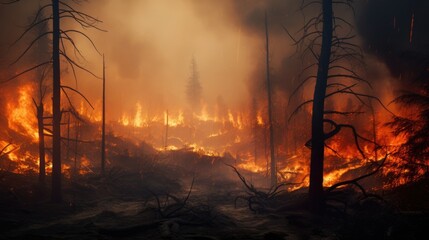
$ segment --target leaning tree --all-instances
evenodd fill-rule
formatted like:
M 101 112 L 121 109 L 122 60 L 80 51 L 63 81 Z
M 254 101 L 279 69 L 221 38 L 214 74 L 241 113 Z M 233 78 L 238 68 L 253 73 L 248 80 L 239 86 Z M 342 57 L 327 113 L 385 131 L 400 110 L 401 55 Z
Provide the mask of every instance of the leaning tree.
M 79 5 L 80 1 L 67 2 L 59 0 L 53 0 L 43 5 L 38 9 L 33 21 L 24 31 L 16 41 L 17 43 L 39 26 L 43 24 L 49 23 L 50 29 L 37 35 L 22 52 L 13 63 L 14 64 L 21 60 L 40 40 L 46 36 L 50 36 L 52 40 L 52 55 L 50 59 L 46 59 L 42 62 L 38 63 L 5 81 L 9 81 L 36 69 L 50 65 L 52 66 L 52 128 L 50 131 L 52 135 L 52 200 L 55 202 L 61 202 L 62 198 L 61 185 L 62 172 L 61 171 L 61 120 L 63 112 L 61 108 L 61 93 L 65 95 L 70 105 L 69 111 L 76 113 L 71 103 L 68 92 L 73 92 L 79 94 L 89 103 L 85 97 L 77 90 L 70 86 L 61 85 L 61 59 L 65 60 L 66 64 L 71 68 L 74 76 L 77 82 L 76 70 L 79 69 L 88 73 L 99 79 L 95 74 L 80 64 L 68 54 L 68 50 L 72 50 L 75 57 L 83 57 L 82 53 L 76 44 L 73 35 L 78 35 L 89 41 L 96 51 L 99 53 L 94 43 L 88 35 L 81 30 L 61 28 L 61 24 L 65 21 L 72 20 L 84 29 L 92 28 L 97 30 L 104 31 L 97 26 L 101 21 L 78 9 L 75 5 Z M 6 4 L 21 2 L 17 0 L 6 2 Z M 49 14 L 44 14 L 45 11 L 49 11 Z

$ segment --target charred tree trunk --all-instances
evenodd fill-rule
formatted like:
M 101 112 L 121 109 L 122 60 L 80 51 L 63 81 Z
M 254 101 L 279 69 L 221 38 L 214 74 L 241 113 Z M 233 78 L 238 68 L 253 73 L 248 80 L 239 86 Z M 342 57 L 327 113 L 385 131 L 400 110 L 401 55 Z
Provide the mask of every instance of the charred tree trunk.
M 101 149 L 101 172 L 103 176 L 105 172 L 105 130 L 105 65 L 104 54 L 103 56 L 103 83 L 102 92 L 103 90 L 102 99 L 102 130 Z
M 45 184 L 45 179 L 46 173 L 45 168 L 46 170 L 45 163 L 45 152 L 44 131 L 44 121 L 43 123 L 44 117 L 44 106 L 42 102 L 41 101 L 40 105 L 36 105 L 37 111 L 38 128 L 39 146 L 39 184 L 42 186 L 46 185 Z
M 266 76 L 267 86 L 268 108 L 268 117 L 270 145 L 270 157 L 271 161 L 270 162 L 271 182 L 271 186 L 276 186 L 277 184 L 277 174 L 275 154 L 274 143 L 274 134 L 272 116 L 272 94 L 270 77 L 269 66 L 269 41 L 268 26 L 267 15 L 265 11 L 265 23 L 266 51 Z
M 53 202 L 62 202 L 61 183 L 61 142 L 61 130 L 60 126 L 61 122 L 61 110 L 60 105 L 61 101 L 60 96 L 60 52 L 59 48 L 60 34 L 59 2 L 59 0 L 52 0 L 53 32 L 53 37 L 52 41 L 53 53 L 52 59 L 53 65 L 53 129 L 53 155 L 52 184 L 52 198 Z
M 168 136 L 169 120 L 169 114 L 167 109 L 166 114 L 166 123 L 165 136 L 164 149 L 167 150 L 168 144 Z
M 313 100 L 312 121 L 311 161 L 310 166 L 310 184 L 309 188 L 310 208 L 315 213 L 320 213 L 324 211 L 325 206 L 323 184 L 324 156 L 324 129 L 323 125 L 324 113 L 324 106 L 326 91 L 329 67 L 331 55 L 333 28 L 333 17 L 332 0 L 323 0 L 323 24 L 322 43 L 318 66 L 317 77 Z
M 378 161 L 378 157 L 377 136 L 377 122 L 376 115 L 372 100 L 370 102 L 370 106 L 372 117 L 372 130 L 373 134 L 374 150 L 374 160 Z
M 79 132 L 80 124 L 79 120 L 76 120 L 75 127 L 75 139 L 76 139 L 74 147 L 75 147 L 74 152 L 74 174 L 75 180 L 78 173 L 77 165 L 78 149 Z
M 257 158 L 258 136 L 257 132 L 258 130 L 258 121 L 257 104 L 255 96 L 252 100 L 252 113 L 251 115 L 254 120 L 253 123 L 253 132 L 254 150 L 254 162 L 256 166 L 257 164 Z

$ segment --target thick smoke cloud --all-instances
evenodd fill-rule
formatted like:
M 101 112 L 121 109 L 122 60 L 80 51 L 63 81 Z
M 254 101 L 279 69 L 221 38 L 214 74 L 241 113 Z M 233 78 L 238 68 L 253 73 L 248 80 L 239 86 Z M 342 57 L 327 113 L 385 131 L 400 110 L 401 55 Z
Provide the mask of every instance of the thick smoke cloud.
M 266 8 L 269 14 L 273 69 L 280 69 L 280 64 L 291 44 L 285 43 L 287 38 L 279 23 L 291 12 L 295 11 L 296 7 L 290 5 L 291 1 L 250 1 L 239 0 L 235 1 L 223 0 L 218 1 L 206 0 L 162 1 L 155 0 L 125 1 L 108 0 L 104 1 L 84 1 L 78 8 L 103 21 L 99 26 L 109 32 L 102 32 L 84 29 L 68 20 L 64 20 L 62 27 L 82 30 L 91 37 L 99 49 L 106 57 L 108 83 L 107 90 L 108 120 L 118 119 L 122 113 L 135 111 L 137 101 L 150 114 L 158 114 L 168 109 L 186 109 L 185 87 L 190 75 L 190 61 L 195 56 L 199 69 L 204 99 L 208 106 L 213 108 L 219 98 L 224 99 L 225 105 L 229 108 L 241 107 L 249 101 L 249 93 L 253 94 L 253 89 L 263 89 L 261 85 L 264 80 L 264 12 Z M 31 37 L 25 39 L 20 46 L 8 47 L 24 30 L 24 26 L 35 13 L 37 7 L 47 1 L 22 1 L 14 5 L 1 6 L 2 39 L 0 45 L 2 57 L 2 74 L 9 75 L 13 73 L 10 69 L 9 64 Z M 77 44 L 86 58 L 77 58 L 78 63 L 100 76 L 101 72 L 102 58 L 83 37 L 75 36 Z M 100 103 L 101 95 L 101 81 L 92 77 L 84 72 L 78 70 L 78 87 L 97 107 Z M 64 63 L 63 84 L 75 85 L 71 69 Z M 30 56 L 27 62 L 36 62 L 40 60 Z M 20 69 L 25 67 L 20 63 L 13 67 Z
M 192 57 L 196 58 L 205 101 L 210 109 L 206 110 L 213 112 L 218 99 L 222 99 L 227 108 L 248 106 L 255 94 L 263 100 L 265 77 L 265 66 L 264 11 L 268 13 L 270 37 L 270 65 L 275 88 L 282 90 L 286 97 L 296 83 L 293 76 L 297 63 L 289 58 L 295 50 L 290 39 L 284 31 L 283 26 L 287 27 L 294 35 L 304 23 L 304 15 L 298 10 L 301 1 L 273 0 L 269 1 L 225 0 L 191 0 L 175 1 L 141 0 L 128 1 L 107 0 L 83 2 L 78 8 L 102 20 L 100 27 L 107 29 L 106 33 L 91 30 L 85 31 L 94 41 L 100 51 L 106 55 L 107 73 L 108 80 L 107 89 L 108 120 L 117 120 L 123 112 L 134 112 L 138 101 L 149 114 L 159 114 L 168 109 L 186 109 L 185 87 L 190 75 L 190 64 Z M 429 19 L 424 16 L 429 7 L 429 1 L 373 0 L 362 2 L 358 9 L 358 28 L 366 51 L 375 55 L 386 64 L 394 76 L 402 75 L 402 79 L 416 78 L 428 65 Z M 8 48 L 24 29 L 25 25 L 41 3 L 37 1 L 22 1 L 15 5 L 1 7 L 1 38 L 0 40 L 1 66 L 0 77 L 11 73 L 10 63 L 28 39 L 14 48 Z M 78 71 L 78 88 L 99 108 L 101 96 L 101 81 L 92 77 L 84 72 Z M 102 61 L 101 57 L 84 38 L 77 37 L 76 41 L 87 59 L 79 59 L 79 63 L 101 76 Z M 64 80 L 66 84 L 74 85 L 70 67 L 64 69 Z M 308 9 L 305 13 L 305 20 L 313 17 L 320 9 Z M 410 23 L 413 13 L 414 19 L 413 40 L 409 43 Z M 67 22 L 62 26 L 82 30 L 80 26 Z M 38 59 L 26 59 L 27 63 Z M 12 68 L 23 68 L 19 64 Z
M 423 79 L 428 70 L 429 64 L 429 19 L 427 15 L 429 11 L 429 1 L 425 0 L 370 0 L 362 4 L 358 23 L 358 28 L 363 40 L 363 44 L 366 51 L 376 56 L 387 65 L 392 75 L 408 82 Z

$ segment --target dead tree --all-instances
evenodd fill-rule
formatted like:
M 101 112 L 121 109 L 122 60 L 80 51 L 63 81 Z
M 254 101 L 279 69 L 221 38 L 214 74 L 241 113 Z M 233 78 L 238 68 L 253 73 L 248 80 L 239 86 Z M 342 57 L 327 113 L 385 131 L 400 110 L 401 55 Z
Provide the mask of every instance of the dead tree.
M 353 125 L 339 123 L 331 116 L 346 116 L 361 113 L 357 111 L 344 112 L 333 109 L 325 109 L 325 100 L 339 95 L 343 95 L 354 98 L 363 106 L 370 108 L 370 101 L 374 100 L 391 113 L 377 97 L 356 90 L 358 83 L 365 83 L 371 90 L 371 84 L 361 76 L 353 67 L 364 65 L 362 49 L 354 41 L 353 26 L 348 20 L 336 15 L 334 6 L 347 6 L 353 11 L 353 0 L 342 0 L 338 1 L 324 0 L 307 2 L 303 0 L 302 10 L 312 6 L 320 7 L 321 13 L 307 21 L 301 30 L 303 34 L 301 38 L 296 39 L 284 28 L 298 47 L 304 43 L 306 47 L 302 50 L 302 55 L 308 55 L 316 61 L 311 64 L 304 66 L 299 78 L 303 79 L 291 96 L 297 93 L 307 83 L 311 80 L 316 80 L 313 98 L 302 103 L 292 112 L 291 117 L 305 105 L 312 104 L 312 119 L 311 138 L 305 145 L 311 149 L 310 170 L 310 183 L 309 194 L 311 210 L 315 213 L 322 213 L 325 208 L 325 193 L 323 185 L 324 162 L 325 148 L 337 153 L 338 151 L 330 147 L 326 141 L 339 133 L 343 129 L 351 130 L 357 150 L 363 159 L 369 159 L 360 146 L 360 141 L 366 141 L 378 148 L 378 144 L 372 140 L 361 135 Z M 316 74 L 307 73 L 314 69 L 318 69 Z M 323 129 L 328 126 L 333 130 L 327 132 Z M 343 79 L 348 79 L 351 83 L 344 82 Z
M 27 28 L 16 41 L 17 43 L 36 27 L 47 22 L 52 22 L 52 29 L 41 34 L 34 38 L 19 56 L 12 64 L 16 63 L 23 58 L 34 45 L 41 39 L 46 36 L 52 36 L 52 58 L 44 62 L 35 65 L 10 78 L 5 81 L 10 81 L 26 73 L 47 65 L 52 65 L 52 78 L 53 82 L 52 87 L 52 110 L 53 114 L 52 119 L 52 161 L 53 165 L 52 172 L 52 200 L 55 202 L 62 202 L 61 183 L 62 178 L 61 165 L 61 118 L 62 114 L 61 107 L 61 92 L 63 92 L 70 104 L 71 102 L 66 91 L 72 91 L 87 99 L 77 90 L 69 86 L 65 86 L 61 85 L 61 67 L 60 58 L 63 57 L 71 68 L 77 81 L 75 68 L 82 70 L 98 78 L 95 74 L 79 64 L 68 55 L 66 45 L 71 46 L 76 56 L 83 57 L 79 49 L 76 45 L 71 35 L 76 34 L 82 36 L 88 40 L 98 52 L 92 40 L 86 34 L 81 31 L 73 29 L 61 29 L 61 20 L 70 19 L 75 21 L 84 28 L 93 28 L 104 31 L 95 25 L 101 21 L 87 14 L 76 9 L 70 4 L 60 0 L 52 0 L 51 2 L 41 6 L 37 12 L 33 22 Z M 47 9 L 51 9 L 51 14 L 46 15 L 50 17 L 41 17 Z M 20 1 L 13 1 L 12 3 Z
M 169 113 L 167 109 L 166 114 L 166 121 L 165 130 L 165 134 L 164 149 L 167 150 L 168 144 L 168 138 L 169 122 Z
M 102 100 L 102 130 L 101 149 L 101 172 L 103 176 L 105 172 L 105 154 L 106 156 L 105 143 L 106 140 L 105 135 L 105 79 L 105 59 L 103 54 L 103 75 Z
M 255 97 L 252 98 L 251 113 L 251 119 L 253 119 L 252 126 L 253 124 L 253 134 L 254 150 L 254 163 L 256 166 L 257 162 L 257 157 L 258 150 L 257 152 L 258 142 L 258 121 L 257 106 L 257 102 Z
M 46 170 L 45 151 L 45 120 L 51 120 L 50 116 L 45 116 L 44 101 L 47 91 L 48 87 L 45 81 L 48 79 L 50 70 L 49 66 L 45 66 L 36 70 L 37 83 L 38 87 L 38 93 L 37 100 L 33 99 L 33 103 L 35 104 L 37 121 L 38 125 L 39 153 L 39 184 L 43 189 L 45 185 Z M 36 46 L 33 50 L 34 58 L 41 59 L 49 57 L 50 53 L 49 48 L 50 41 L 46 35 L 38 42 Z M 44 33 L 48 31 L 48 26 L 46 22 L 36 27 L 36 34 L 39 35 Z M 38 20 L 43 19 L 44 15 L 41 15 Z
M 199 113 L 201 109 L 202 91 L 202 87 L 200 82 L 199 75 L 195 58 L 193 56 L 191 63 L 191 74 L 186 86 L 186 96 L 189 104 L 191 108 L 191 114 L 198 113 Z
M 272 106 L 272 92 L 269 67 L 269 40 L 268 25 L 267 14 L 265 11 L 265 24 L 266 56 L 266 83 L 267 93 L 268 115 L 268 125 L 269 129 L 270 149 L 270 165 L 271 187 L 277 186 L 277 167 L 275 155 L 274 132 Z
M 314 92 L 313 103 L 311 137 L 312 135 L 311 148 L 310 177 L 309 196 L 312 210 L 319 212 L 323 209 L 324 200 L 323 191 L 323 175 L 324 153 L 325 144 L 323 122 L 324 114 L 324 107 L 330 59 L 331 58 L 332 36 L 333 29 L 332 8 L 332 0 L 323 0 L 322 10 L 323 18 L 323 23 L 322 42 L 319 59 L 318 60 L 318 66 L 316 84 Z

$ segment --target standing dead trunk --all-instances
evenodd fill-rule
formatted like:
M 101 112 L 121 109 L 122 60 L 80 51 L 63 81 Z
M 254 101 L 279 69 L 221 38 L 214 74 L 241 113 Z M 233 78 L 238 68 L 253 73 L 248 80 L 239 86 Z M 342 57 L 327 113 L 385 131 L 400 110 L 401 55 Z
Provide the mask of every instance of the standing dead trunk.
M 309 194 L 311 211 L 315 213 L 323 213 L 325 206 L 323 183 L 324 157 L 324 130 L 323 126 L 324 112 L 324 107 L 327 83 L 329 66 L 330 63 L 333 31 L 333 19 L 332 0 L 323 0 L 323 24 L 322 43 L 318 66 L 317 77 L 313 100 L 312 121 L 312 129 L 311 152 L 310 175 L 310 179 Z
M 254 162 L 256 166 L 257 164 L 257 156 L 258 138 L 258 133 L 257 135 L 258 127 L 258 123 L 257 104 L 256 99 L 255 96 L 252 100 L 252 113 L 251 115 L 254 120 L 253 123 L 253 132 L 254 150 Z
M 79 132 L 80 124 L 79 120 L 76 120 L 75 127 L 75 143 L 74 148 L 75 146 L 74 153 L 74 177 L 76 178 L 77 174 L 78 176 L 77 162 L 78 152 L 78 148 Z
M 44 106 L 42 102 L 41 101 L 40 105 L 36 105 L 37 111 L 38 128 L 39 146 L 39 183 L 42 188 L 45 184 L 45 178 L 46 174 L 45 167 L 45 152 L 44 131 L 44 121 L 43 123 L 44 117 Z
M 166 150 L 168 146 L 168 136 L 169 120 L 169 114 L 167 109 L 166 114 L 166 123 L 165 136 L 164 149 Z
M 270 155 L 271 159 L 270 164 L 271 182 L 271 186 L 276 186 L 277 184 L 277 172 L 275 155 L 274 142 L 274 134 L 272 116 L 272 94 L 270 77 L 269 66 L 269 41 L 268 26 L 267 15 L 265 11 L 265 23 L 266 51 L 266 76 L 267 86 L 268 108 L 268 121 L 269 127 L 270 149 Z
M 102 130 L 101 149 L 101 172 L 103 176 L 105 173 L 105 130 L 105 63 L 104 54 L 103 56 L 103 81 L 102 92 L 103 90 L 102 97 Z
M 372 100 L 370 102 L 370 108 L 372 116 L 372 130 L 373 134 L 374 150 L 374 160 L 378 161 L 378 155 L 377 138 L 377 122 L 376 115 Z
M 61 110 L 60 105 L 61 101 L 60 96 L 61 85 L 60 80 L 60 53 L 59 49 L 60 33 L 59 3 L 59 0 L 52 0 L 53 31 L 52 45 L 53 49 L 53 54 L 52 58 L 53 66 L 53 132 L 53 141 L 52 154 L 53 158 L 52 179 L 52 201 L 57 203 L 62 201 L 61 182 L 62 178 L 61 169 L 61 130 L 60 126 L 61 122 Z

